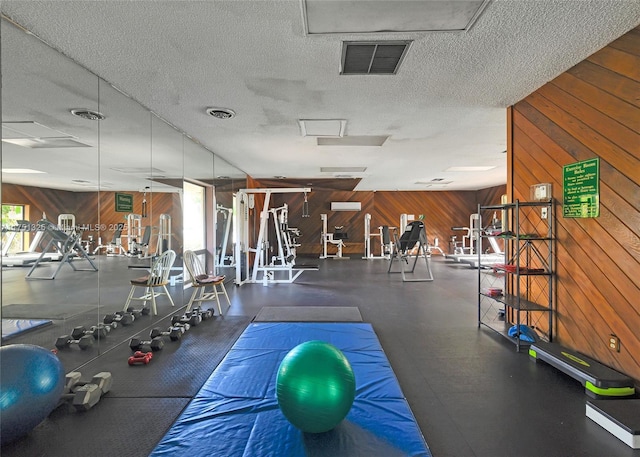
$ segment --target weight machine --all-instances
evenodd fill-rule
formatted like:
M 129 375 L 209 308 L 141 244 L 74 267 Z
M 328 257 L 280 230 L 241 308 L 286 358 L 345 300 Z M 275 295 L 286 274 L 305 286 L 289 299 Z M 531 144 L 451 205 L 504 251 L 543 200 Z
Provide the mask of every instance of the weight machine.
M 400 262 L 403 282 L 426 282 L 434 280 L 431 268 L 426 233 L 423 221 L 413 221 L 407 225 L 402 235 L 398 238 L 398 232 L 394 230 L 394 242 L 389 264 L 388 273 L 398 273 L 398 271 L 392 271 L 393 264 L 396 259 Z M 407 273 L 414 274 L 418 258 L 424 258 L 427 272 L 426 277 L 420 278 L 415 277 L 409 278 L 406 275 Z M 410 257 L 414 258 L 411 270 L 405 271 L 405 263 L 408 267 Z
M 235 265 L 235 261 L 233 254 L 227 257 L 227 252 L 229 237 L 231 229 L 233 213 L 233 209 L 225 207 L 219 204 L 216 207 L 218 213 L 222 213 L 224 220 L 224 229 L 220 251 L 216 257 L 216 266 L 220 267 L 231 266 L 231 267 Z
M 334 233 L 328 233 L 327 214 L 321 214 L 322 225 L 321 240 L 323 247 L 323 254 L 318 258 L 323 259 L 329 258 L 342 259 L 347 259 L 350 257 L 343 257 L 342 249 L 346 246 L 343 240 L 348 238 L 347 233 L 343 232 L 343 227 L 336 226 Z M 337 249 L 336 254 L 328 254 L 328 244 L 336 245 Z
M 235 226 L 239 235 L 239 241 L 235 246 L 236 272 L 235 284 L 239 286 L 245 283 L 256 283 L 260 282 L 265 286 L 271 283 L 292 283 L 302 272 L 312 268 L 303 268 L 295 266 L 297 241 L 296 237 L 301 235 L 298 229 L 288 227 L 288 208 L 286 204 L 277 208 L 269 208 L 271 194 L 294 193 L 305 193 L 310 192 L 311 188 L 257 188 L 255 189 L 241 189 L 235 194 L 237 212 Z M 251 248 L 249 237 L 249 210 L 253 208 L 254 194 L 264 194 L 264 201 L 263 208 L 260 214 L 260 224 L 256 246 Z M 277 240 L 277 255 L 270 256 L 269 231 L 269 220 L 272 220 Z M 262 278 L 258 278 L 258 272 L 262 272 Z M 248 267 L 253 260 L 253 269 Z
M 389 259 L 392 251 L 392 245 L 389 228 L 388 226 L 378 226 L 378 233 L 372 233 L 371 228 L 371 215 L 367 213 L 364 220 L 364 229 L 365 251 L 363 259 Z M 376 256 L 373 252 L 372 245 L 372 240 L 377 238 L 380 246 L 380 254 Z

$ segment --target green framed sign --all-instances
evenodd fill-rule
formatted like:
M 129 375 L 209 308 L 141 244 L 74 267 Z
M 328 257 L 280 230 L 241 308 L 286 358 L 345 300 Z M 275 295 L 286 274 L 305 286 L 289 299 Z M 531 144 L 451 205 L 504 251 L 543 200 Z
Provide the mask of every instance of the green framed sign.
M 599 216 L 599 158 L 596 158 L 563 166 L 563 217 L 568 218 L 591 218 Z
M 126 212 L 130 213 L 133 212 L 133 194 L 121 193 L 115 192 L 115 212 Z

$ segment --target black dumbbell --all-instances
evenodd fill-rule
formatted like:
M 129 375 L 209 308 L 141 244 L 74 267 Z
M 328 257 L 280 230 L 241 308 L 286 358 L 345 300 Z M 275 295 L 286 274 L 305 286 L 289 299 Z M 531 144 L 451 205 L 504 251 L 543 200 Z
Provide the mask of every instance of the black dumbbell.
M 72 405 L 79 411 L 87 411 L 97 404 L 103 395 L 110 391 L 113 382 L 111 372 L 102 372 L 98 373 L 89 381 L 81 381 L 81 373 L 77 372 L 69 372 L 65 377 L 65 387 L 59 403 L 69 400 L 72 400 Z
M 131 314 L 137 319 L 144 315 L 149 315 L 151 311 L 149 307 L 144 307 L 139 309 L 135 309 L 131 307 L 129 307 L 126 312 Z
M 207 320 L 213 317 L 214 313 L 212 309 L 208 309 L 204 310 L 199 307 L 195 307 L 197 308 L 193 308 L 191 312 L 194 313 L 200 314 L 201 318 L 201 320 Z
M 116 322 L 124 326 L 130 325 L 135 321 L 135 317 L 131 312 L 126 312 L 118 311 L 118 312 L 106 315 L 103 320 L 103 324 L 111 324 Z
M 104 339 L 112 329 L 112 326 L 110 325 L 99 324 L 98 326 L 92 326 L 88 329 L 83 326 L 78 326 L 73 329 L 71 336 L 74 339 L 78 339 L 83 336 L 88 335 L 92 335 L 96 339 Z
M 147 348 L 153 351 L 158 351 L 163 349 L 164 342 L 162 337 L 156 337 L 150 340 L 142 340 L 139 338 L 135 337 L 130 340 L 130 345 L 131 350 L 136 351 L 143 351 Z
M 193 326 L 197 326 L 202 320 L 201 315 L 197 313 L 193 313 L 189 313 L 181 316 L 176 315 L 172 316 L 171 320 L 171 324 L 174 325 L 179 323 L 192 325 Z
M 164 337 L 168 336 L 171 341 L 179 341 L 186 330 L 183 326 L 171 326 L 166 332 L 158 328 L 153 328 L 150 333 L 150 338 L 155 339 L 153 338 L 160 337 Z
M 68 347 L 73 344 L 77 344 L 81 350 L 85 350 L 93 346 L 94 339 L 92 335 L 85 335 L 76 340 L 69 335 L 64 335 L 57 338 L 55 345 L 57 349 L 64 349 Z

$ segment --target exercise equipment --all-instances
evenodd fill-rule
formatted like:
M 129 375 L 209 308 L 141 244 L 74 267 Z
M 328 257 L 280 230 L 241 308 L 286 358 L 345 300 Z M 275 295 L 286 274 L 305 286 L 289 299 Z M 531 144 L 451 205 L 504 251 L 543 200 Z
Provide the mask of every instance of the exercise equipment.
M 145 316 L 150 314 L 151 313 L 151 309 L 150 308 L 145 306 L 141 308 L 137 309 L 132 308 L 134 307 L 129 307 L 126 309 L 126 313 L 128 313 L 132 315 L 135 319 L 139 319 L 141 316 Z
M 149 349 L 152 351 L 159 351 L 163 349 L 164 345 L 164 341 L 162 337 L 156 337 L 150 340 L 143 340 L 137 337 L 133 337 L 130 341 L 129 347 L 134 351 L 140 351 L 144 349 Z
M 121 256 L 126 254 L 126 251 L 122 245 L 122 232 L 124 228 L 124 224 L 122 223 L 117 224 L 113 235 L 112 240 L 105 245 L 102 244 L 102 239 L 100 236 L 98 239 L 98 246 L 94 249 L 93 254 L 97 254 L 102 249 L 106 249 L 106 256 Z
M 117 312 L 105 315 L 103 322 L 105 324 L 111 324 L 116 323 L 125 326 L 131 325 L 135 321 L 135 317 L 133 313 L 129 312 L 117 311 Z M 143 310 L 150 310 L 147 308 L 143 308 Z M 138 315 L 142 314 L 141 309 Z
M 180 340 L 185 332 L 185 327 L 171 326 L 168 330 L 164 331 L 158 328 L 153 328 L 150 333 L 150 337 L 152 340 L 157 337 L 168 337 L 172 341 L 176 341 Z
M 321 214 L 322 227 L 321 236 L 321 242 L 323 246 L 323 251 L 319 258 L 322 259 L 330 258 L 339 259 L 348 259 L 348 257 L 343 257 L 343 249 L 345 246 L 344 240 L 349 238 L 348 237 L 347 233 L 343 231 L 344 226 L 338 226 L 334 227 L 335 231 L 332 233 L 328 233 L 327 214 Z M 335 254 L 328 254 L 328 244 L 336 245 L 337 250 Z
M 176 315 L 172 316 L 171 321 L 171 325 L 180 324 L 188 324 L 193 326 L 197 326 L 202 320 L 201 314 L 192 312 L 189 312 L 182 315 Z
M 276 394 L 279 407 L 286 418 L 296 427 L 305 432 L 318 433 L 329 431 L 344 419 L 351 408 L 355 397 L 355 378 L 350 364 L 342 352 L 334 346 L 323 341 L 309 341 L 296 346 L 284 357 L 277 371 L 276 384 Z
M 1 388 L 0 401 L 0 440 L 3 445 L 24 436 L 49 415 L 56 407 L 64 389 L 64 370 L 60 361 L 53 353 L 39 346 L 19 344 L 0 346 L 0 358 L 2 365 L 0 372 L 0 384 Z
M 60 405 L 69 400 L 77 411 L 86 412 L 98 403 L 104 394 L 109 392 L 113 383 L 112 373 L 108 372 L 101 372 L 94 375 L 90 381 L 81 381 L 81 372 L 71 372 L 66 374 L 65 379 L 65 387 L 63 393 L 60 398 Z
M 98 269 L 83 247 L 80 241 L 80 235 L 76 233 L 67 234 L 59 229 L 49 221 L 45 220 L 40 220 L 37 225 L 42 227 L 49 240 L 39 257 L 34 262 L 31 268 L 27 274 L 25 279 L 34 279 L 53 280 L 64 265 L 67 264 L 75 271 L 98 271 Z M 31 276 L 42 261 L 47 261 L 46 254 L 54 249 L 62 255 L 55 271 L 50 276 Z M 81 268 L 77 268 L 74 263 L 79 260 L 84 260 L 89 263 L 89 267 Z
M 224 224 L 221 247 L 216 258 L 216 267 L 222 267 L 227 266 L 231 267 L 235 265 L 234 253 L 233 255 L 233 248 L 230 255 L 227 252 L 233 217 L 233 209 L 219 204 L 216 205 L 217 213 L 223 214 Z
M 45 231 L 45 226 L 38 223 L 34 224 L 26 220 L 18 220 L 14 226 L 6 227 L 2 226 L 2 266 L 23 266 L 30 265 L 39 260 L 40 262 L 59 261 L 64 255 L 56 250 L 50 252 L 45 252 L 43 257 L 41 245 L 46 236 Z M 9 251 L 16 236 L 20 233 L 26 235 L 32 231 L 36 231 L 27 251 L 23 252 L 17 252 L 10 254 Z
M 100 324 L 96 326 L 92 326 L 88 329 L 83 326 L 76 326 L 73 330 L 70 337 L 74 340 L 78 340 L 84 336 L 93 336 L 94 339 L 98 340 L 106 338 L 112 327 L 104 324 Z
M 213 317 L 214 313 L 212 309 L 203 309 L 200 307 L 194 307 L 191 311 L 192 313 L 196 313 L 200 315 L 201 316 L 201 320 L 207 320 Z
M 149 457 L 161 457 L 177 455 L 198 456 L 365 456 L 369 457 L 416 456 L 427 457 L 431 454 L 384 351 L 371 324 L 360 322 L 254 322 L 249 325 L 151 453 Z M 357 395 L 346 418 L 327 434 L 315 435 L 307 434 L 292 426 L 280 410 L 276 396 L 276 379 L 280 361 L 297 345 L 312 340 L 328 342 L 344 353 L 350 362 L 355 378 Z
M 403 233 L 399 238 L 396 231 L 393 232 L 394 240 L 392 253 L 389 262 L 388 273 L 398 273 L 398 271 L 392 271 L 393 264 L 396 260 L 400 263 L 403 282 L 426 282 L 434 280 L 430 263 L 430 258 L 427 247 L 427 237 L 423 221 L 413 221 L 407 225 Z M 419 258 L 424 259 L 426 267 L 426 274 L 422 277 L 407 277 L 407 273 L 414 274 L 417 263 Z M 409 261 L 413 256 L 413 263 L 410 270 L 405 270 L 405 265 L 409 266 Z
M 292 283 L 304 270 L 317 269 L 317 267 L 302 267 L 296 266 L 296 256 L 297 238 L 300 234 L 299 229 L 288 227 L 288 208 L 286 204 L 277 208 L 270 208 L 271 194 L 298 193 L 305 193 L 310 192 L 312 188 L 257 188 L 255 189 L 240 189 L 235 196 L 235 206 L 237 210 L 235 224 L 239 238 L 235 246 L 236 271 L 235 282 L 238 286 L 248 283 L 256 283 L 260 282 L 265 286 L 274 283 Z M 252 248 L 249 238 L 249 211 L 253 208 L 254 194 L 264 194 L 263 208 L 260 214 L 260 223 L 256 245 Z M 269 230 L 269 220 L 273 220 L 273 229 L 276 234 L 277 242 L 277 254 L 270 257 Z M 252 261 L 253 267 L 249 268 Z M 260 272 L 262 277 L 258 278 Z
M 452 227 L 452 230 L 463 230 L 467 233 L 462 237 L 461 241 L 457 241 L 457 237 L 453 236 L 451 241 L 453 248 L 453 254 L 445 254 L 445 258 L 461 263 L 467 264 L 474 268 L 489 268 L 498 263 L 506 264 L 505 254 L 501 248 L 496 238 L 500 236 L 502 223 L 495 212 L 490 226 L 482 228 L 482 219 L 478 212 L 470 215 L 470 222 L 469 227 Z M 487 251 L 483 252 L 482 242 L 484 238 L 489 241 L 491 252 Z
M 55 343 L 55 347 L 60 350 L 69 348 L 72 345 L 77 344 L 81 350 L 86 350 L 93 346 L 94 339 L 92 335 L 85 335 L 77 339 L 73 338 L 69 335 L 63 335 L 58 337 Z
M 608 431 L 619 439 L 633 449 L 640 449 L 640 399 L 627 399 L 618 401 L 606 400 L 588 400 L 586 404 L 586 416 Z
M 58 217 L 58 229 L 62 231 L 68 235 L 70 235 L 76 231 L 76 220 L 74 214 L 66 213 L 68 214 L 60 214 Z
M 186 309 L 187 313 L 195 303 L 200 304 L 205 301 L 216 301 L 220 316 L 223 314 L 219 297 L 219 295 L 224 295 L 227 301 L 228 307 L 232 306 L 224 284 L 226 277 L 225 275 L 208 275 L 204 266 L 200 261 L 194 251 L 186 250 L 183 254 L 183 260 L 189 276 L 191 286 L 193 290 Z
M 378 226 L 378 232 L 376 233 L 371 230 L 371 214 L 367 213 L 364 219 L 364 229 L 365 251 L 363 259 L 389 259 L 392 250 L 389 226 Z M 375 255 L 371 240 L 377 240 L 380 247 L 379 254 Z
M 593 398 L 629 397 L 635 395 L 635 388 L 633 379 L 580 353 L 557 344 L 543 341 L 538 341 L 529 347 L 529 356 L 532 361 L 543 361 L 570 376 L 581 383 L 585 388 L 585 393 Z
M 148 352 L 136 351 L 133 355 L 128 358 L 128 365 L 132 366 L 133 365 L 138 365 L 142 364 L 145 365 L 149 364 L 153 357 L 153 352 Z

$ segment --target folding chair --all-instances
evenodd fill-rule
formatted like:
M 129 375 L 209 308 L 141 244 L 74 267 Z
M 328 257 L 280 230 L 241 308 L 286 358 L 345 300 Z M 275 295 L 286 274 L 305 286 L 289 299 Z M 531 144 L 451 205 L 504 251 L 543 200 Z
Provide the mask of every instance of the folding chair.
M 186 308 L 186 312 L 190 311 L 193 303 L 200 303 L 204 301 L 216 301 L 219 313 L 222 314 L 221 304 L 218 295 L 223 294 L 225 297 L 230 308 L 231 305 L 230 300 L 228 296 L 224 285 L 225 275 L 208 275 L 204 267 L 194 252 L 186 249 L 183 256 L 184 258 L 184 264 L 190 276 L 191 286 L 193 290 L 191 297 Z M 205 289 L 210 286 L 212 289 L 208 291 Z
M 174 250 L 167 250 L 153 261 L 150 273 L 146 276 L 130 280 L 132 286 L 128 297 L 123 309 L 125 312 L 129 308 L 130 302 L 134 300 L 143 301 L 143 308 L 146 307 L 146 302 L 151 301 L 153 314 L 157 316 L 156 297 L 162 295 L 166 295 L 171 303 L 171 307 L 175 305 L 166 287 L 169 282 L 169 275 L 176 257 Z M 141 287 L 145 288 L 144 294 L 139 297 L 133 297 L 136 287 Z M 160 291 L 155 290 L 160 287 Z

